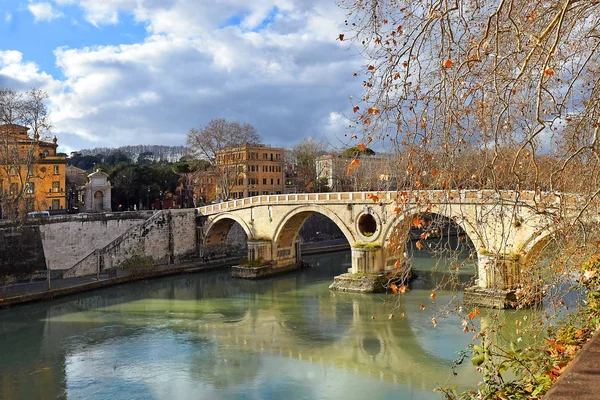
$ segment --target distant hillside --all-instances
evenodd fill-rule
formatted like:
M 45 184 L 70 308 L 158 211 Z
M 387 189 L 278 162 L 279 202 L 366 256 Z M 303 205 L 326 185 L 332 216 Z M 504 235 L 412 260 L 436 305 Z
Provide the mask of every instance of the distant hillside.
M 120 155 L 124 155 L 134 162 L 137 162 L 140 157 L 146 161 L 152 163 L 177 162 L 186 154 L 186 146 L 145 145 L 136 145 L 134 146 L 126 146 L 115 148 L 101 148 L 85 149 L 75 152 L 83 156 L 109 156 L 118 154 Z

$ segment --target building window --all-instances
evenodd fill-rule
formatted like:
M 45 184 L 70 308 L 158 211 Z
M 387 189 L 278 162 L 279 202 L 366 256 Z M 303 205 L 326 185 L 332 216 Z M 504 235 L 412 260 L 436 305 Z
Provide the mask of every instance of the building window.
M 18 191 L 18 183 L 10 183 L 9 192 L 10 195 L 16 195 Z
M 26 182 L 24 188 L 25 194 L 34 194 L 35 190 L 35 184 L 32 182 Z
M 28 167 L 28 171 L 27 173 L 28 177 L 34 176 L 33 175 L 34 168 L 33 165 L 29 165 Z
M 54 165 L 54 174 L 59 174 L 59 167 L 58 165 Z
M 271 181 L 271 185 L 275 184 L 274 183 L 274 179 L 272 178 L 269 180 Z
M 60 182 L 58 181 L 54 181 L 56 182 L 52 182 L 52 191 L 53 193 L 57 193 L 60 192 Z
M 263 191 L 263 195 L 268 195 L 268 191 Z
M 277 185 L 280 185 L 280 178 L 277 178 Z
M 263 178 L 263 185 L 266 185 L 267 183 L 267 179 L 265 178 Z
M 29 212 L 34 211 L 34 199 L 32 198 L 27 198 L 25 202 L 26 212 Z
M 52 209 L 55 210 L 59 210 L 60 208 L 60 200 L 58 199 L 54 199 L 52 202 Z

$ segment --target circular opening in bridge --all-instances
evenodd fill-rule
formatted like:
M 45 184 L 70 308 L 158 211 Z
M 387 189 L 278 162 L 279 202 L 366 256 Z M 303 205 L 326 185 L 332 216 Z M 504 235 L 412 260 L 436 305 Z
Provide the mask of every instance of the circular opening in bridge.
M 377 223 L 373 215 L 369 214 L 364 214 L 359 217 L 358 222 L 358 228 L 360 233 L 364 236 L 368 237 L 373 236 L 377 229 Z

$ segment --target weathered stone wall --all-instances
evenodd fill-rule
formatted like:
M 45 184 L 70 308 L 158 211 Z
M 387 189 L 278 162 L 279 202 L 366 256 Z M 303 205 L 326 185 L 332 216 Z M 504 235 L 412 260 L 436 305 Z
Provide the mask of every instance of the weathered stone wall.
M 5 280 L 15 280 L 28 279 L 35 275 L 44 274 L 46 269 L 44 258 L 44 252 L 38 227 L 34 226 L 9 226 L 0 228 L 0 284 L 6 283 Z
M 193 257 L 197 255 L 196 218 L 195 210 L 162 210 L 143 223 L 131 229 L 127 233 L 100 250 L 100 263 L 102 271 L 120 267 L 126 260 L 134 258 L 142 258 L 151 260 L 152 264 L 167 264 L 180 262 Z
M 118 214 L 101 214 L 89 216 L 85 215 L 75 216 L 64 222 L 48 223 L 39 226 L 47 265 L 50 270 L 65 270 L 72 267 L 95 250 L 104 247 L 133 227 L 142 224 L 152 214 L 144 213 L 122 213 Z

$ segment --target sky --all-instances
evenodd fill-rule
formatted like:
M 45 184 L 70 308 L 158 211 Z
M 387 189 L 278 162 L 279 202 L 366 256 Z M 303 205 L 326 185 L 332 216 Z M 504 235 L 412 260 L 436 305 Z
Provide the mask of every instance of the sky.
M 275 146 L 291 147 L 305 137 L 324 138 L 333 145 L 339 145 L 349 123 L 345 116 L 352 114 L 351 96 L 360 96 L 362 81 L 352 76 L 362 63 L 360 56 L 346 41 L 340 42 L 337 37 L 344 32 L 345 12 L 330 0 L 0 0 L 0 87 L 21 90 L 38 87 L 48 92 L 53 133 L 58 137 L 60 151 L 69 152 L 85 148 L 146 144 L 183 145 L 190 128 L 203 126 L 214 118 L 251 123 L 266 143 Z

